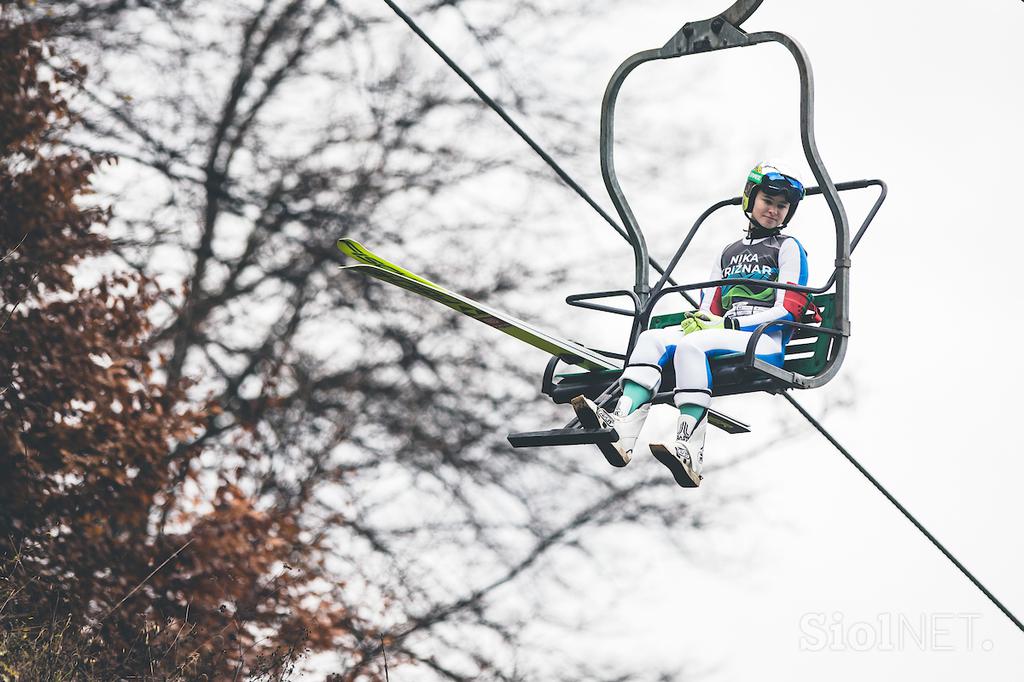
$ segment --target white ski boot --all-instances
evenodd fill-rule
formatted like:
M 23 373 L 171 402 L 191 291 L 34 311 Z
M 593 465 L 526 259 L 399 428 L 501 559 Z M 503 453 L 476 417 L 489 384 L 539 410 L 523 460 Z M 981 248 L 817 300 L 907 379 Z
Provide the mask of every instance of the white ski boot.
M 614 428 L 619 436 L 617 442 L 597 444 L 600 450 L 610 464 L 617 467 L 624 467 L 629 463 L 633 449 L 650 409 L 649 403 L 642 406 L 630 414 L 609 413 L 581 394 L 572 399 L 571 403 L 583 428 L 589 430 L 601 428 Z
M 698 422 L 691 416 L 681 414 L 678 418 L 674 440 L 664 439 L 664 442 L 651 442 L 650 449 L 655 458 L 669 469 L 678 485 L 689 488 L 699 486 L 702 479 L 703 450 L 707 424 L 707 411 Z

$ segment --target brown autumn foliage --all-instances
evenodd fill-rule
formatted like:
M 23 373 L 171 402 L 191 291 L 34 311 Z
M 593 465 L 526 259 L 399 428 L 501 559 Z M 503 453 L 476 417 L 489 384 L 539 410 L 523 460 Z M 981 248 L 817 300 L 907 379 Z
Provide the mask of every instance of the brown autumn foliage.
M 0 678 L 37 679 L 166 679 L 283 678 L 301 652 L 337 643 L 342 622 L 356 628 L 343 606 L 309 599 L 319 572 L 319 550 L 287 512 L 261 509 L 224 466 L 215 480 L 193 476 L 191 464 L 204 454 L 190 445 L 217 410 L 214 404 L 196 407 L 185 400 L 186 383 L 167 385 L 151 346 L 147 312 L 163 292 L 141 275 L 108 275 L 86 286 L 75 275 L 98 270 L 89 260 L 110 251 L 103 229 L 110 210 L 89 204 L 90 176 L 111 159 L 85 153 L 64 142 L 76 120 L 68 102 L 85 75 L 83 67 L 55 52 L 39 22 L 26 21 L 20 2 L 2 2 L 0 6 L 0 284 L 3 306 L 0 322 L 0 490 Z

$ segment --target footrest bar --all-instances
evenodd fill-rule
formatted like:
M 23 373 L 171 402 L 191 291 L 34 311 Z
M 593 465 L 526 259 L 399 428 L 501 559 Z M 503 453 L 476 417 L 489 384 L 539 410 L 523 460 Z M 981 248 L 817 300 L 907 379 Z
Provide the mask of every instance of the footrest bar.
M 525 432 L 509 434 L 507 438 L 513 448 L 587 444 L 610 443 L 618 440 L 618 435 L 613 428 L 606 428 L 587 430 L 574 428 L 532 432 Z

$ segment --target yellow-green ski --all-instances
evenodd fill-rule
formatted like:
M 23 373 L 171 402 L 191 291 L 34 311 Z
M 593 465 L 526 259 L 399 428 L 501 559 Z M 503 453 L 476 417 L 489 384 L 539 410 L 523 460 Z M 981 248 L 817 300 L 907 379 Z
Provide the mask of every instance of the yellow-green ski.
M 519 319 L 456 293 L 400 267 L 375 254 L 354 240 L 345 238 L 338 241 L 339 250 L 363 264 L 341 267 L 343 271 L 355 272 L 376 278 L 435 301 L 561 359 L 567 363 L 576 365 L 588 370 L 621 369 L 620 364 L 583 346 L 534 327 Z M 730 433 L 740 433 L 750 431 L 745 424 L 711 409 L 708 423 Z
M 429 299 L 433 300 L 559 358 L 568 363 L 577 365 L 587 370 L 608 369 L 618 369 L 615 363 L 578 344 L 555 337 L 548 333 L 535 328 L 520 320 L 421 279 L 414 279 L 399 272 L 374 265 L 362 264 L 343 267 L 343 271 L 358 272 L 395 285 Z
M 355 240 L 347 238 L 338 239 L 337 247 L 340 251 L 364 264 L 375 266 L 412 279 L 440 290 L 446 290 L 439 285 L 402 268 L 386 260 L 371 252 Z

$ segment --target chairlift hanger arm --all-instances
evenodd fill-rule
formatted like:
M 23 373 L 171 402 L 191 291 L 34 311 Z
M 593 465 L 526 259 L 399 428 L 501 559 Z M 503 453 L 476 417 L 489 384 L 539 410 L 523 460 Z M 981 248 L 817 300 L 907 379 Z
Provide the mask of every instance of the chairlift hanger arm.
M 614 109 L 618 94 L 625 79 L 637 66 L 648 61 L 677 57 L 685 54 L 678 49 L 678 37 L 687 32 L 692 33 L 692 24 L 687 24 L 661 49 L 643 51 L 632 56 L 622 63 L 613 75 L 607 87 L 602 105 L 600 155 L 603 178 L 635 253 L 635 266 L 637 275 L 634 290 L 645 300 L 649 291 L 646 242 L 618 181 L 614 166 L 613 146 L 614 140 Z M 721 32 L 723 26 L 729 26 L 732 32 L 738 34 L 741 38 L 745 35 L 737 28 L 757 10 L 764 0 L 736 0 L 729 8 L 715 18 L 694 23 L 698 25 L 707 25 L 709 30 L 714 27 L 715 33 Z
M 673 58 L 735 47 L 745 47 L 767 42 L 778 42 L 786 48 L 797 63 L 800 85 L 800 126 L 801 142 L 805 157 L 831 211 L 836 232 L 835 277 L 836 286 L 835 309 L 839 329 L 849 330 L 849 274 L 851 242 L 846 214 L 837 190 L 822 162 L 816 144 L 813 121 L 813 79 L 809 61 L 801 46 L 788 36 L 777 32 L 746 33 L 737 26 L 750 17 L 760 4 L 757 0 L 738 0 L 723 13 L 711 19 L 687 23 L 661 48 L 640 52 L 626 59 L 616 71 L 606 89 L 602 107 L 600 148 L 603 179 L 630 239 L 634 252 L 635 278 L 634 289 L 644 305 L 642 311 L 646 316 L 653 300 L 649 283 L 648 252 L 644 236 L 624 195 L 615 172 L 613 153 L 614 139 L 614 108 L 624 80 L 639 65 L 649 61 Z M 831 380 L 839 370 L 844 353 L 846 338 L 836 340 L 837 352 L 821 374 L 811 379 L 809 387 L 817 387 Z
M 759 7 L 764 0 L 737 0 L 731 6 L 719 15 L 724 20 L 737 28 L 749 18 Z
M 602 109 L 601 134 L 601 158 L 602 172 L 606 187 L 634 247 L 636 276 L 635 289 L 644 300 L 649 294 L 646 241 L 618 181 L 614 163 L 614 109 L 625 78 L 638 66 L 649 61 L 674 58 L 709 51 L 754 45 L 767 42 L 778 42 L 787 48 L 797 62 L 800 77 L 801 93 L 800 112 L 801 142 L 812 172 L 832 212 L 837 231 L 837 260 L 845 260 L 849 255 L 849 236 L 845 212 L 835 186 L 824 167 L 817 149 L 813 126 L 813 79 L 808 58 L 799 44 L 784 34 L 773 32 L 765 32 L 747 35 L 734 26 L 724 22 L 720 16 L 710 20 L 688 23 L 662 48 L 640 52 L 629 57 L 619 66 L 606 89 Z
M 738 27 L 755 12 L 763 0 L 737 0 L 727 10 L 712 19 L 687 24 L 662 48 L 643 51 L 635 54 L 625 60 L 614 73 L 607 87 L 602 104 L 600 136 L 600 158 L 604 182 L 634 250 L 634 262 L 636 274 L 634 289 L 645 304 L 650 294 L 648 260 L 648 253 L 645 238 L 619 184 L 614 165 L 614 111 L 619 92 L 627 76 L 638 66 L 649 61 L 674 58 L 711 49 L 719 49 L 743 45 L 746 36 Z M 722 44 L 712 47 L 712 42 L 704 37 L 704 33 L 720 35 L 725 27 L 728 38 Z

